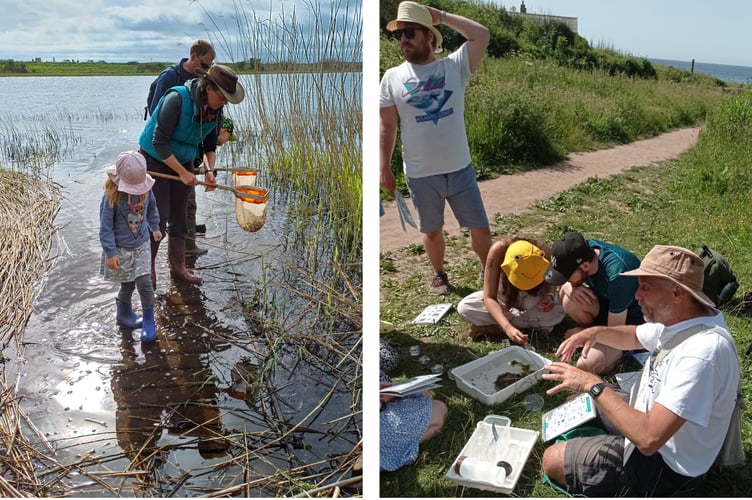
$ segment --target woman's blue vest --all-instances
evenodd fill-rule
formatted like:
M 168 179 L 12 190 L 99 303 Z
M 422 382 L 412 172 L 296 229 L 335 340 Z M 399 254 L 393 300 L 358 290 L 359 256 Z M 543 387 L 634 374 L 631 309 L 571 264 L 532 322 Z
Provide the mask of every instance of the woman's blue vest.
M 198 156 L 198 146 L 209 133 L 215 129 L 217 120 L 200 122 L 197 112 L 197 106 L 191 98 L 189 89 L 182 85 L 173 87 L 167 91 L 175 91 L 179 93 L 182 99 L 181 111 L 178 122 L 168 144 L 173 154 L 182 165 L 191 162 Z M 139 138 L 139 144 L 143 150 L 151 156 L 161 161 L 165 160 L 157 152 L 152 142 L 160 108 L 164 101 L 163 97 L 148 120 Z

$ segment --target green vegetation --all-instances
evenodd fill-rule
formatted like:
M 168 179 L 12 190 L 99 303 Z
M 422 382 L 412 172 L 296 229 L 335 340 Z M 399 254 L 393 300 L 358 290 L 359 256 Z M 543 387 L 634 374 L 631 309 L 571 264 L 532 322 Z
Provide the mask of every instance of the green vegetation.
M 81 62 L 77 61 L 45 62 L 38 61 L 26 62 L 10 60 L 0 60 L 0 75 L 7 76 L 95 76 L 155 75 L 176 62 L 158 62 L 140 63 L 136 61 L 124 63 L 113 63 L 102 61 L 95 62 L 91 61 Z M 304 73 L 320 71 L 323 67 L 327 71 L 359 72 L 361 68 L 360 62 L 324 60 L 315 64 L 299 63 L 286 61 L 264 62 L 252 58 L 244 61 L 225 63 L 239 73 Z
M 752 390 L 752 362 L 744 353 L 752 342 L 752 304 L 742 299 L 752 283 L 752 258 L 747 250 L 752 244 L 749 210 L 752 176 L 747 163 L 752 151 L 752 91 L 747 90 L 708 112 L 708 121 L 696 147 L 677 160 L 658 166 L 639 167 L 608 179 L 591 178 L 575 188 L 556 195 L 538 204 L 532 212 L 519 216 L 500 216 L 491 224 L 495 237 L 511 234 L 534 237 L 550 242 L 568 230 L 582 231 L 586 236 L 613 242 L 643 257 L 654 244 L 674 244 L 694 249 L 704 243 L 726 254 L 742 286 L 733 300 L 724 307 L 725 316 L 735 338 L 741 361 L 744 391 L 749 401 Z M 409 321 L 436 298 L 427 294 L 430 267 L 425 257 L 406 250 L 381 256 L 381 318 L 394 324 L 397 330 L 382 337 L 400 350 L 402 361 L 393 375 L 395 379 L 426 373 L 426 368 L 408 355 L 408 346 L 420 343 L 422 352 L 448 370 L 501 348 L 497 342 L 472 342 L 466 334 L 470 326 L 456 314 L 451 314 L 435 326 L 415 327 Z M 458 487 L 443 477 L 478 422 L 491 413 L 511 417 L 512 426 L 540 430 L 540 414 L 560 404 L 565 396 L 546 397 L 543 410 L 529 412 L 522 406 L 525 395 L 543 392 L 553 384 L 545 381 L 499 405 L 488 407 L 468 397 L 448 379 L 434 395 L 449 405 L 447 424 L 438 436 L 422 445 L 417 462 L 392 473 L 382 473 L 381 496 L 495 496 L 483 491 Z M 752 492 L 752 426 L 747 415 L 743 419 L 743 437 L 748 459 L 745 464 L 730 468 L 712 469 L 697 496 L 749 496 Z M 456 289 L 445 300 L 454 304 L 477 289 L 480 266 L 465 236 L 448 239 L 447 270 Z M 539 441 L 534 447 L 514 494 L 521 497 L 550 497 L 559 495 L 541 482 L 540 461 L 544 447 Z M 531 343 L 537 352 L 552 360 L 566 326 L 561 326 L 547 337 L 534 333 Z M 625 362 L 618 371 L 629 371 L 638 368 L 631 362 Z
M 550 242 L 569 229 L 618 244 L 643 257 L 654 244 L 674 244 L 694 249 L 704 243 L 727 255 L 742 285 L 736 297 L 723 308 L 740 353 L 744 394 L 752 398 L 752 362 L 743 354 L 752 342 L 752 304 L 742 299 L 752 283 L 752 258 L 747 250 L 751 244 L 749 212 L 751 174 L 747 163 L 752 151 L 752 91 L 735 85 L 736 92 L 726 92 L 729 86 L 714 78 L 656 65 L 608 50 L 590 48 L 585 41 L 558 23 L 541 26 L 491 5 L 449 0 L 429 0 L 430 5 L 477 19 L 493 32 L 487 58 L 467 89 L 466 120 L 473 160 L 481 178 L 528 170 L 553 163 L 571 152 L 599 149 L 648 137 L 676 128 L 706 124 L 696 147 L 678 159 L 658 166 L 639 167 L 608 179 L 594 178 L 537 204 L 531 212 L 513 216 L 497 215 L 491 226 L 495 239 L 507 235 L 530 236 Z M 380 255 L 381 319 L 394 325 L 394 330 L 381 336 L 400 351 L 401 363 L 391 375 L 396 381 L 428 372 L 428 366 L 441 363 L 446 371 L 501 348 L 497 341 L 472 342 L 467 334 L 470 325 L 453 312 L 432 326 L 414 326 L 410 321 L 437 298 L 427 294 L 431 272 L 421 244 Z M 514 427 L 540 430 L 542 413 L 563 402 L 564 394 L 548 397 L 544 393 L 552 384 L 545 381 L 497 406 L 486 406 L 462 392 L 447 379 L 433 394 L 450 408 L 445 426 L 438 436 L 421 445 L 417 462 L 392 473 L 381 472 L 381 497 L 454 497 L 499 496 L 493 493 L 459 487 L 445 478 L 446 471 L 471 435 L 477 423 L 492 414 L 509 416 Z M 465 296 L 477 290 L 480 265 L 470 247 L 468 233 L 447 236 L 446 267 L 455 289 L 441 301 L 457 304 Z M 743 436 L 748 461 L 733 468 L 711 469 L 697 496 L 750 496 L 752 490 L 752 424 L 743 416 Z M 543 483 L 540 464 L 544 446 L 537 442 L 513 494 L 520 497 L 555 497 L 561 495 Z M 398 43 L 383 28 L 397 10 L 398 0 L 381 0 L 381 72 L 402 61 Z M 566 321 L 547 336 L 531 331 L 531 347 L 551 360 L 568 325 Z M 533 393 L 544 394 L 545 405 L 541 411 L 527 411 L 522 400 Z M 445 38 L 445 55 L 458 47 L 462 39 L 440 26 Z M 425 366 L 409 355 L 409 346 L 418 344 L 430 360 Z M 399 143 L 391 166 L 400 181 L 402 172 Z M 633 361 L 624 361 L 617 371 L 630 371 L 639 368 Z
M 260 182 L 269 182 L 285 191 L 292 221 L 296 221 L 296 239 L 304 243 L 305 261 L 298 264 L 311 269 L 338 269 L 344 265 L 350 278 L 357 280 L 362 259 L 362 184 L 361 180 L 362 76 L 360 72 L 351 72 L 353 61 L 361 59 L 360 11 L 332 13 L 332 22 L 322 31 L 317 22 L 314 27 L 296 24 L 294 19 L 284 20 L 283 24 L 262 22 L 250 23 L 239 30 L 241 54 L 230 54 L 230 59 L 249 60 L 251 54 L 263 51 L 269 54 L 268 67 L 288 67 L 287 61 L 299 61 L 296 66 L 308 68 L 307 72 L 282 72 L 262 78 L 255 74 L 245 81 L 250 105 L 237 108 L 243 115 L 239 118 L 247 147 L 241 159 L 247 165 L 262 165 Z M 269 40 L 283 39 L 286 43 L 269 48 Z M 320 19 L 324 14 L 312 3 L 313 15 Z
M 469 83 L 466 96 L 466 123 L 473 162 L 480 179 L 536 168 L 556 162 L 571 152 L 599 149 L 650 137 L 677 128 L 701 123 L 708 113 L 728 97 L 725 84 L 717 79 L 680 70 L 652 65 L 649 61 L 589 47 L 586 41 L 560 23 L 539 24 L 495 6 L 445 0 L 427 2 L 442 9 L 463 14 L 488 26 L 492 33 L 488 54 L 482 66 Z M 403 61 L 398 42 L 384 27 L 397 11 L 397 0 L 381 1 L 381 72 Z M 402 192 L 406 193 L 402 171 L 401 145 L 399 138 L 391 166 Z M 460 46 L 463 40 L 452 30 L 440 26 L 445 39 L 443 57 Z
M 118 63 L 110 63 L 102 61 L 96 62 L 91 61 L 85 62 L 66 61 L 60 62 L 43 62 L 39 61 L 23 62 L 8 60 L 0 61 L 0 75 L 7 76 L 90 76 L 95 75 L 100 76 L 115 76 L 151 74 L 155 75 L 174 62 L 160 62 L 140 63 L 136 62 Z

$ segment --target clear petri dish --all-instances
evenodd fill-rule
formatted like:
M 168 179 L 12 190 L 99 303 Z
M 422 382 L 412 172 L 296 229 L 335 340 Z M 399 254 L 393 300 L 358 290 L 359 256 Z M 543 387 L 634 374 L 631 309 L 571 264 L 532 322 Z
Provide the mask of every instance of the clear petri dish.
M 531 411 L 535 411 L 539 410 L 543 407 L 544 403 L 543 397 L 538 394 L 530 394 L 524 398 L 524 405 L 527 410 Z

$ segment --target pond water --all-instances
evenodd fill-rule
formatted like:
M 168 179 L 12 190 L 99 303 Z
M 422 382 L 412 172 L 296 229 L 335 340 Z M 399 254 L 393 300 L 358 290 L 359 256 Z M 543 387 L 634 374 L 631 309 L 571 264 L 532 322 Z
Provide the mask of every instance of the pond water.
M 54 247 L 57 255 L 24 335 L 24 358 L 7 366 L 9 380 L 16 380 L 22 407 L 63 464 L 89 457 L 92 469 L 118 471 L 136 467 L 150 472 L 139 480 L 108 479 L 122 495 L 137 494 L 191 496 L 300 466 L 303 477 L 336 472 L 360 439 L 359 391 L 352 383 L 358 372 L 343 377 L 341 370 L 357 372 L 349 362 L 338 369 L 322 341 L 328 332 L 304 331 L 296 341 L 278 341 L 273 331 L 264 327 L 263 302 L 270 289 L 291 288 L 289 262 L 296 250 L 287 240 L 289 217 L 283 190 L 272 190 L 265 225 L 255 233 L 245 232 L 236 225 L 233 193 L 197 189 L 198 223 L 208 228 L 197 244 L 210 250 L 193 263 L 204 284 L 197 286 L 171 281 L 168 273 L 165 244 L 159 251 L 156 302 L 158 342 L 141 345 L 137 331 L 124 330 L 115 325 L 115 299 L 119 286 L 101 279 L 99 272 L 101 249 L 98 238 L 98 212 L 106 169 L 121 151 L 135 149 L 143 124 L 143 105 L 153 76 L 123 77 L 55 77 L 0 78 L 0 91 L 11 106 L 0 112 L 0 127 L 15 127 L 33 134 L 48 127 L 67 132 L 66 154 L 52 167 L 51 178 L 62 186 L 64 201 L 55 223 L 60 229 Z M 81 488 L 77 495 L 108 496 L 113 493 L 82 476 L 65 479 L 68 486 Z M 303 316 L 306 302 L 293 294 L 275 298 L 291 317 Z M 236 145 L 222 147 L 217 166 L 230 166 Z M 249 493 L 256 497 L 281 493 L 260 481 Z M 249 304 L 258 306 L 258 316 L 251 320 L 243 310 Z M 230 173 L 221 173 L 217 182 L 232 185 Z M 133 305 L 140 310 L 137 293 Z

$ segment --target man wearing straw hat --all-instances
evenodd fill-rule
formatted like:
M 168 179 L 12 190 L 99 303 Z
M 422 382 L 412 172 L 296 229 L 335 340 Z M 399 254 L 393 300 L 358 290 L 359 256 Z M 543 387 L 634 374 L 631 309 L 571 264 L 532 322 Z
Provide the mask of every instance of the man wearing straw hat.
M 597 326 L 586 329 L 565 340 L 555 353 L 565 362 L 556 362 L 545 368 L 544 379 L 559 382 L 557 386 L 547 391 L 549 395 L 565 390 L 591 393 L 605 434 L 558 442 L 545 449 L 541 466 L 549 479 L 564 487 L 573 495 L 598 496 L 632 495 L 641 496 L 685 496 L 714 463 L 724 444 L 737 403 L 740 374 L 738 358 L 734 343 L 722 314 L 703 292 L 704 263 L 694 252 L 681 247 L 657 245 L 643 259 L 639 268 L 621 274 L 638 277 L 639 285 L 636 295 L 647 322 L 641 325 Z M 603 381 L 598 375 L 577 368 L 567 363 L 577 348 L 582 347 L 582 357 L 598 342 L 622 349 L 646 349 L 652 353 L 627 401 L 625 393 Z
M 406 61 L 386 71 L 381 81 L 380 98 L 380 164 L 381 186 L 391 193 L 395 191 L 396 183 L 390 164 L 395 145 L 398 124 L 401 132 L 404 173 L 419 220 L 426 252 L 434 271 L 431 292 L 438 295 L 448 295 L 450 287 L 444 268 L 445 243 L 443 235 L 444 207 L 447 201 L 461 226 L 470 228 L 471 244 L 483 267 L 491 244 L 489 225 L 471 161 L 464 120 L 464 91 L 470 77 L 478 69 L 490 39 L 489 30 L 473 20 L 410 1 L 399 3 L 397 18 L 385 27 L 399 36 L 401 49 Z M 442 35 L 434 25 L 444 25 L 455 30 L 467 40 L 462 46 L 445 58 L 437 59 L 436 54 L 442 51 Z

